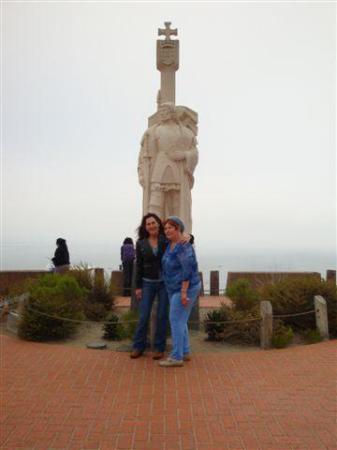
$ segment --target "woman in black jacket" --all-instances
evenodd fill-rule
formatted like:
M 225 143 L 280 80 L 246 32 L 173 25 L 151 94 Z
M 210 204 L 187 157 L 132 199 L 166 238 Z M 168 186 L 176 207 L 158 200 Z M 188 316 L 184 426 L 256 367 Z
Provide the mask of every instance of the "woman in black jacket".
M 69 254 L 66 242 L 66 240 L 62 238 L 57 238 L 56 243 L 57 247 L 53 259 L 52 257 L 52 261 L 55 267 L 54 272 L 61 273 L 65 272 L 69 270 L 70 263 Z
M 133 350 L 130 355 L 131 358 L 137 358 L 142 355 L 146 348 L 147 330 L 152 307 L 156 294 L 158 297 L 158 302 L 157 319 L 155 337 L 154 341 L 155 351 L 152 359 L 159 359 L 163 357 L 166 346 L 166 335 L 168 311 L 168 298 L 163 279 L 161 277 L 161 260 L 166 248 L 167 244 L 161 220 L 156 214 L 148 213 L 143 218 L 140 226 L 138 229 L 138 239 L 136 245 L 136 297 L 139 301 L 140 316 L 133 343 Z

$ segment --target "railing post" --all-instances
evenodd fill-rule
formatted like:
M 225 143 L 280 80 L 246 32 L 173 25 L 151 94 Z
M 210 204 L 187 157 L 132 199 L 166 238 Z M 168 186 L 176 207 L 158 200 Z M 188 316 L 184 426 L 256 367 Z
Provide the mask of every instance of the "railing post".
M 95 287 L 99 287 L 104 285 L 104 269 L 102 268 L 95 268 L 94 271 L 94 285 Z
M 326 273 L 326 281 L 329 282 L 335 286 L 336 284 L 336 270 L 327 270 Z
M 328 340 L 329 338 L 328 316 L 327 311 L 327 307 L 326 300 L 321 296 L 318 295 L 314 297 L 315 311 L 316 322 L 316 326 L 321 335 L 324 340 Z
M 199 272 L 199 275 L 201 283 L 201 287 L 200 296 L 204 296 L 204 287 L 203 272 Z
M 270 301 L 261 301 L 260 306 L 261 321 L 260 336 L 260 345 L 262 349 L 268 349 L 271 347 L 271 343 L 273 332 L 273 315 L 272 306 Z
M 219 271 L 211 271 L 210 274 L 210 295 L 213 296 L 219 296 Z

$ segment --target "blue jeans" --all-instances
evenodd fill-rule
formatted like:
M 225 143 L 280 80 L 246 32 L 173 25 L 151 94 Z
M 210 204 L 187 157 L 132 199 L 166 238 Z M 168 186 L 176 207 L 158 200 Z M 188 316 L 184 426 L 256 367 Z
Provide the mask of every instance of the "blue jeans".
M 201 283 L 199 283 L 195 286 L 188 288 L 187 292 L 187 296 L 190 301 L 187 306 L 182 305 L 181 300 L 181 295 L 180 291 L 169 294 L 170 312 L 169 314 L 172 337 L 172 342 L 173 348 L 170 357 L 180 361 L 183 360 L 183 356 L 190 353 L 189 337 L 187 324 L 189 316 L 199 294 L 201 287 Z
M 140 316 L 133 342 L 133 347 L 135 350 L 144 351 L 146 347 L 148 322 L 150 318 L 153 303 L 156 295 L 158 295 L 158 305 L 156 327 L 154 345 L 156 351 L 164 352 L 166 347 L 166 336 L 168 312 L 168 295 L 163 281 L 157 281 L 151 282 L 143 280 L 142 295 L 139 306 Z

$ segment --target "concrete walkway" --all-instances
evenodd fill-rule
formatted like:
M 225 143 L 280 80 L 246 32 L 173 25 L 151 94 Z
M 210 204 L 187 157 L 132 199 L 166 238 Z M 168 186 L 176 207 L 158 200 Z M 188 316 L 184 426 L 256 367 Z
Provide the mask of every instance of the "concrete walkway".
M 9 336 L 1 336 L 2 363 L 1 450 L 28 449 L 82 449 L 197 450 L 244 449 L 249 450 L 336 449 L 336 369 L 337 341 L 280 350 L 215 354 L 197 354 L 183 368 L 163 369 L 148 356 L 132 361 L 127 354 L 20 341 Z
M 203 296 L 199 297 L 199 304 L 200 308 L 212 309 L 213 308 L 219 308 L 222 304 L 231 305 L 232 303 L 229 297 L 223 296 Z M 130 306 L 130 297 L 128 297 L 116 296 L 114 300 L 114 306 L 117 308 L 129 308 Z

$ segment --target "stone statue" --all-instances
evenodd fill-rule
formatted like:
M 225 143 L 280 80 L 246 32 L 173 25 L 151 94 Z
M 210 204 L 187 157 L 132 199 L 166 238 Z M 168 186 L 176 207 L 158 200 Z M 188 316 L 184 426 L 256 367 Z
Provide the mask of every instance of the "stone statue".
M 198 152 L 197 148 L 198 116 L 196 112 L 184 106 L 175 106 L 175 73 L 179 67 L 179 43 L 177 39 L 171 41 L 171 36 L 177 36 L 177 29 L 170 30 L 171 22 L 165 22 L 165 29 L 158 29 L 158 35 L 166 38 L 157 40 L 157 68 L 161 73 L 161 85 L 157 98 L 158 111 L 149 118 L 149 127 L 142 138 L 138 164 L 138 171 L 139 181 L 143 189 L 143 215 L 149 212 L 153 212 L 163 219 L 170 215 L 177 215 L 183 220 L 187 232 L 192 232 L 191 204 L 192 206 L 191 192 L 194 182 L 193 173 L 198 161 Z
M 143 188 L 143 213 L 152 212 L 163 218 L 172 215 L 177 215 L 183 220 L 187 232 L 191 232 L 192 227 L 191 208 L 191 192 L 194 182 L 193 173 L 198 161 L 198 154 L 196 138 L 195 134 L 190 127 L 186 126 L 183 121 L 186 114 L 185 122 L 188 122 L 188 114 L 183 107 L 176 108 L 173 103 L 167 102 L 160 105 L 159 112 L 160 122 L 148 128 L 142 139 L 138 167 L 139 182 Z

